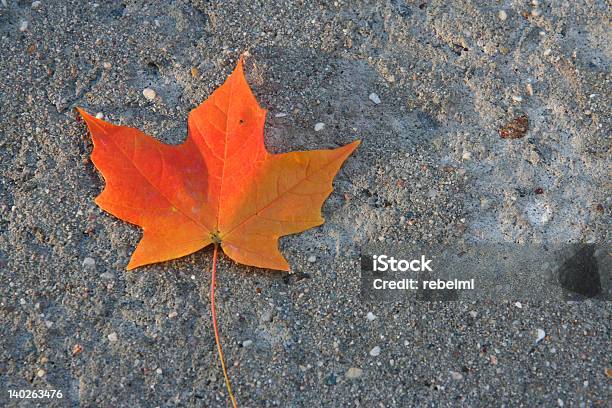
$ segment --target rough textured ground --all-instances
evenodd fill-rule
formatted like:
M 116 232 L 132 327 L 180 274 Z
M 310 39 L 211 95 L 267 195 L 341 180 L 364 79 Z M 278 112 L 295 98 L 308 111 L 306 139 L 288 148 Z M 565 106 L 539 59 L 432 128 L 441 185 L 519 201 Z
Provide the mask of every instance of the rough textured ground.
M 247 75 L 262 105 L 270 111 L 265 142 L 273 152 L 332 147 L 361 137 L 363 144 L 335 179 L 335 191 L 324 207 L 324 226 L 282 240 L 282 248 L 295 272 L 289 276 L 241 266 L 221 259 L 218 304 L 226 353 L 235 390 L 242 405 L 251 407 L 564 406 L 593 407 L 610 405 L 610 303 L 524 302 L 519 309 L 513 302 L 369 303 L 359 298 L 359 255 L 361 246 L 375 240 L 403 244 L 461 240 L 531 242 L 564 241 L 607 242 L 610 225 L 610 47 L 609 9 L 606 1 L 471 1 L 467 0 L 411 1 L 244 2 L 234 1 L 22 1 L 0 1 L 0 406 L 112 407 L 227 406 L 227 400 L 214 345 L 208 306 L 210 249 L 179 260 L 126 273 L 124 269 L 141 231 L 100 211 L 92 201 L 104 184 L 88 158 L 92 146 L 83 123 L 78 121 L 73 108 L 79 105 L 116 123 L 135 126 L 170 144 L 185 138 L 187 112 L 207 97 L 227 77 L 241 51 L 248 50 Z M 27 401 L 8 400 L 8 389 L 62 389 L 63 400 Z M 529 131 L 522 139 L 500 139 L 499 129 L 521 114 L 529 117 Z M 153 102 L 142 96 L 146 86 L 157 91 Z M 312 130 L 318 121 L 327 124 L 319 133 Z M 368 98 L 371 92 L 380 96 L 380 105 Z M 539 328 L 546 336 L 536 343 Z

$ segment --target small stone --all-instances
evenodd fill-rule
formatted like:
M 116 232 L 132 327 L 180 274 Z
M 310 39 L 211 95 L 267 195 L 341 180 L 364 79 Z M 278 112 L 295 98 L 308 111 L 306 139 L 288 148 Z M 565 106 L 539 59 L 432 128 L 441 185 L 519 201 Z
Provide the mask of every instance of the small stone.
M 33 9 L 36 9 L 40 7 L 41 3 L 41 1 L 33 1 L 31 5 L 32 10 Z
M 557 401 L 557 405 L 560 407 L 564 407 L 564 401 L 562 399 L 558 398 Z
M 21 305 L 25 305 L 26 304 L 26 300 L 22 298 L 21 298 L 19 302 Z
M 478 314 L 476 311 L 473 310 L 469 312 L 469 313 L 472 318 L 476 318 Z
M 156 96 L 156 92 L 152 89 L 150 88 L 145 88 L 142 93 L 145 98 L 150 101 L 154 100 Z
M 74 345 L 72 351 L 72 355 L 75 356 L 79 354 L 83 351 L 83 347 L 79 344 L 78 343 Z
M 512 98 L 514 102 L 522 102 L 523 98 L 522 97 L 517 95 L 513 95 Z
M 287 113 L 282 113 L 282 112 L 280 113 L 276 113 L 275 116 L 276 118 L 280 118 L 288 116 L 287 115 Z
M 44 320 L 46 321 L 44 322 L 46 327 L 49 328 L 51 328 L 53 326 L 53 322 L 48 320 Z
M 98 119 L 102 119 L 104 118 L 104 114 L 101 112 L 97 112 L 99 113 L 96 113 L 95 117 Z
M 81 265 L 87 268 L 91 268 L 95 267 L 96 263 L 94 259 L 90 257 L 85 257 Z
M 115 276 L 113 273 L 109 272 L 105 272 L 101 274 L 100 277 L 105 280 L 113 280 Z
M 118 336 L 116 332 L 111 332 L 107 337 L 110 342 L 114 342 L 118 341 Z
M 374 357 L 376 357 L 380 355 L 381 353 L 381 348 L 378 346 L 376 346 L 370 350 L 369 354 Z
M 464 151 L 462 155 L 462 159 L 467 161 L 471 159 L 471 153 L 467 151 Z
M 531 14 L 533 17 L 537 17 L 541 15 L 541 10 L 536 8 L 534 9 L 532 9 Z
M 112 65 L 110 62 L 103 62 L 103 68 L 108 70 L 111 69 Z
M 520 309 L 522 309 L 522 303 L 517 301 L 517 302 L 514 303 L 514 306 Z
M 463 375 L 461 373 L 454 371 L 450 371 L 450 375 L 453 380 L 458 381 L 462 380 L 463 379 Z
M 307 261 L 310 263 L 315 263 L 316 261 L 316 256 L 312 255 L 308 257 Z
M 533 87 L 531 83 L 527 83 L 525 87 L 526 87 L 526 91 L 529 96 L 532 96 L 534 94 Z
M 268 309 L 262 314 L 260 320 L 263 322 L 267 323 L 272 321 L 273 317 L 273 313 L 272 309 Z
M 325 383 L 328 386 L 334 386 L 337 384 L 337 380 L 335 375 L 332 373 L 326 378 Z
M 536 331 L 536 338 L 535 342 L 537 343 L 544 339 L 544 338 L 546 335 L 545 331 L 542 329 L 538 328 Z
M 369 98 L 372 102 L 376 104 L 380 104 L 381 102 L 381 100 L 379 96 L 375 93 L 370 93 Z
M 168 314 L 168 318 L 172 318 L 170 319 L 177 317 L 178 315 L 179 314 L 175 311 L 173 311 Z
M 193 78 L 197 78 L 199 75 L 199 71 L 197 67 L 192 67 L 190 71 Z
M 251 340 L 246 340 L 242 342 L 242 346 L 246 348 L 246 347 L 250 347 L 253 343 L 253 341 Z
M 547 49 L 543 52 L 544 57 L 545 56 L 549 56 L 552 52 L 553 51 L 549 48 Z
M 372 321 L 378 318 L 377 317 L 377 316 L 371 312 L 368 312 L 366 316 L 366 317 L 368 321 Z
M 508 17 L 507 12 L 504 10 L 500 10 L 498 13 L 498 18 L 502 21 L 506 21 Z
M 346 371 L 345 376 L 348 379 L 356 379 L 362 376 L 363 372 L 363 370 L 359 368 L 355 367 L 351 367 Z
M 317 132 L 323 130 L 325 128 L 325 124 L 321 122 L 315 124 L 314 129 Z
M 156 372 L 158 375 L 162 375 L 163 374 L 163 370 L 161 368 L 157 368 L 156 371 Z
M 19 27 L 19 31 L 22 32 L 23 32 L 27 31 L 28 27 L 28 22 L 26 20 L 22 20 L 20 23 Z
M 41 369 L 39 369 L 36 374 L 39 377 L 44 377 L 46 373 L 45 370 Z
M 506 139 L 516 139 L 524 137 L 529 128 L 529 118 L 525 115 L 519 115 L 502 127 L 500 128 L 499 133 L 501 138 Z

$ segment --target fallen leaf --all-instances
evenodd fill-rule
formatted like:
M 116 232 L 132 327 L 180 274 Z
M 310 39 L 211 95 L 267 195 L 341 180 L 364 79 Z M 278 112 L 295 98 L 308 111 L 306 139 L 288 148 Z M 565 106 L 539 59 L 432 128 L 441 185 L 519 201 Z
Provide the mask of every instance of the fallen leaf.
M 278 249 L 278 237 L 303 231 L 323 223 L 320 207 L 332 191 L 332 180 L 346 159 L 358 145 L 359 140 L 337 149 L 270 154 L 264 146 L 263 135 L 266 111 L 259 106 L 244 76 L 242 56 L 235 70 L 221 87 L 189 114 L 187 139 L 180 145 L 166 145 L 134 128 L 110 124 L 79 109 L 91 133 L 94 145 L 91 160 L 104 177 L 107 185 L 95 201 L 103 209 L 119 218 L 141 226 L 145 232 L 128 265 L 128 269 L 185 256 L 214 243 L 210 294 L 213 329 L 227 390 L 233 407 L 238 407 L 232 390 L 222 349 L 216 315 L 215 292 L 218 246 L 235 262 L 263 268 L 289 270 L 289 265 Z
M 513 139 L 522 138 L 528 130 L 529 126 L 529 118 L 525 115 L 521 115 L 516 117 L 511 121 L 500 129 L 499 133 L 502 139 Z
M 91 160 L 104 177 L 107 185 L 95 201 L 103 209 L 121 219 L 143 227 L 144 234 L 129 262 L 127 269 L 186 256 L 213 243 L 220 245 L 226 255 L 238 263 L 259 267 L 287 271 L 289 265 L 278 249 L 278 237 L 297 233 L 322 224 L 321 206 L 332 191 L 332 181 L 342 164 L 358 145 L 357 141 L 336 149 L 270 154 L 264 146 L 263 133 L 266 111 L 259 106 L 244 77 L 242 57 L 232 74 L 210 97 L 188 115 L 188 137 L 181 145 L 167 145 L 134 128 L 115 125 L 96 118 L 79 108 L 91 133 L 94 145 Z

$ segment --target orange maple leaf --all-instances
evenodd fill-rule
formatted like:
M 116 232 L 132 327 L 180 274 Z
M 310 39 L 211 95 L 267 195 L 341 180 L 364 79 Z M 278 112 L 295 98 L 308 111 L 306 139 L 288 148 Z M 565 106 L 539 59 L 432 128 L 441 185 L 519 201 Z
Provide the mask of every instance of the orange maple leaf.
M 303 231 L 323 223 L 320 207 L 332 191 L 332 181 L 342 164 L 358 145 L 357 141 L 336 149 L 270 154 L 264 146 L 263 137 L 266 110 L 259 106 L 244 76 L 242 56 L 234 71 L 223 85 L 188 115 L 188 138 L 180 145 L 166 145 L 134 128 L 114 125 L 92 116 L 78 108 L 90 131 L 94 145 L 91 160 L 107 181 L 105 188 L 95 201 L 103 209 L 119 218 L 141 226 L 145 232 L 128 265 L 128 269 L 185 256 L 214 243 L 210 298 L 215 339 L 227 389 L 233 406 L 238 407 L 233 394 L 223 355 L 217 322 L 215 304 L 215 286 L 218 245 L 232 259 L 242 264 L 288 271 L 289 265 L 278 249 L 278 237 Z
M 144 265 L 186 256 L 213 243 L 220 244 L 225 254 L 238 263 L 264 268 L 289 271 L 289 265 L 278 249 L 278 237 L 297 233 L 322 224 L 321 206 L 332 191 L 332 180 L 342 164 L 358 145 L 359 141 L 334 149 L 271 154 L 264 147 L 263 134 L 266 110 L 259 106 L 244 76 L 242 56 L 233 73 L 209 98 L 188 115 L 188 137 L 181 145 L 166 145 L 134 128 L 114 125 L 94 117 L 78 108 L 92 135 L 94 147 L 91 159 L 106 180 L 106 186 L 95 202 L 103 209 L 119 218 L 143 227 L 144 235 L 133 254 L 127 268 L 131 269 Z

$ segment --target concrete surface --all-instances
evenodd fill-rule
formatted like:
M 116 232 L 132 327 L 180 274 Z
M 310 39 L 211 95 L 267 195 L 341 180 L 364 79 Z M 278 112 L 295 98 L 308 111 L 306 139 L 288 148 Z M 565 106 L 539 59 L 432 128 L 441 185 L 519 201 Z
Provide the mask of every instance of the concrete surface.
M 211 250 L 128 273 L 123 270 L 140 236 L 139 229 L 100 211 L 92 201 L 104 184 L 88 158 L 92 147 L 84 125 L 75 118 L 74 106 L 81 106 L 113 122 L 135 126 L 165 142 L 178 144 L 185 136 L 187 114 L 225 80 L 243 49 L 250 53 L 246 66 L 249 80 L 262 105 L 269 110 L 265 141 L 272 152 L 333 147 L 361 137 L 363 143 L 335 179 L 335 191 L 324 206 L 326 225 L 282 240 L 281 246 L 295 273 L 287 275 L 240 266 L 222 258 L 219 266 L 218 303 L 223 341 L 235 392 L 242 407 L 601 406 L 610 405 L 610 303 L 601 302 L 463 302 L 366 302 L 359 297 L 359 248 L 374 240 L 404 245 L 465 240 L 471 242 L 610 242 L 610 27 L 607 1 L 377 1 L 274 2 L 204 1 L 0 1 L 0 405 L 10 407 L 224 407 L 228 402 L 214 344 L 209 308 Z M 65 398 L 40 400 L 8 399 L 11 389 L 60 389 Z M 529 131 L 517 139 L 502 139 L 498 130 L 520 115 L 528 116 Z M 152 102 L 142 95 L 147 86 L 157 93 Z M 327 126 L 315 133 L 316 122 Z

